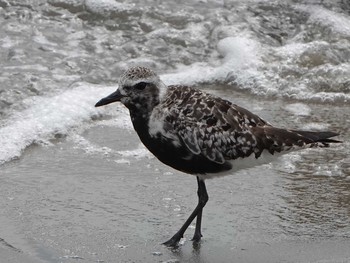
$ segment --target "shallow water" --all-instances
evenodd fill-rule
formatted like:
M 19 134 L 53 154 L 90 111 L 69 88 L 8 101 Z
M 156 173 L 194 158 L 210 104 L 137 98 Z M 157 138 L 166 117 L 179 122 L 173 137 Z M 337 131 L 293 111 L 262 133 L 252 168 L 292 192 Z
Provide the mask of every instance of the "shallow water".
M 210 200 L 205 209 L 203 223 L 204 238 L 200 249 L 193 250 L 190 241 L 194 230 L 193 225 L 187 232 L 180 250 L 173 252 L 161 246 L 161 242 L 167 239 L 179 228 L 196 204 L 196 181 L 194 177 L 177 172 L 159 162 L 144 149 L 133 132 L 116 126 L 114 118 L 92 124 L 90 129 L 75 132 L 62 139 L 57 139 L 50 145 L 34 145 L 27 149 L 19 160 L 10 162 L 2 166 L 1 205 L 3 212 L 17 227 L 15 233 L 22 236 L 21 242 L 5 233 L 4 239 L 25 251 L 30 251 L 46 262 L 74 261 L 78 259 L 89 262 L 115 262 L 116 258 L 123 262 L 166 262 L 171 259 L 177 262 L 226 262 L 234 258 L 255 258 L 265 262 L 278 262 L 285 257 L 275 259 L 269 254 L 261 257 L 257 255 L 269 249 L 291 253 L 295 247 L 291 244 L 321 242 L 315 247 L 335 248 L 346 244 L 350 234 L 349 200 L 350 175 L 349 170 L 348 143 L 325 149 L 311 149 L 283 156 L 274 163 L 242 171 L 227 177 L 207 181 Z M 334 107 L 327 120 L 315 120 L 315 115 L 326 116 L 328 111 L 319 105 L 309 104 L 309 116 L 298 116 L 291 112 L 282 110 L 286 102 L 282 100 L 275 100 L 271 109 L 262 108 L 266 101 L 260 101 L 240 93 L 234 92 L 226 96 L 240 101 L 244 105 L 254 102 L 257 113 L 282 125 L 289 124 L 297 127 L 314 122 L 326 127 L 335 125 L 335 117 L 340 115 L 342 109 Z M 318 254 L 318 259 L 344 257 L 342 250 L 336 256 L 333 249 L 327 254 Z M 312 259 L 310 249 L 301 259 Z M 344 136 L 349 136 L 349 130 L 340 130 Z M 221 94 L 225 89 L 217 89 L 214 93 Z
M 248 262 L 278 262 L 285 260 L 304 262 L 343 262 L 350 258 L 346 251 L 349 243 L 350 171 L 350 109 L 349 105 L 350 89 L 350 29 L 349 4 L 344 1 L 185 1 L 163 1 L 154 6 L 153 1 L 120 3 L 112 0 L 86 1 L 75 0 L 0 1 L 0 64 L 2 68 L 0 94 L 0 222 L 0 248 L 10 249 L 8 244 L 45 262 L 227 262 L 233 259 Z M 99 110 L 92 107 L 96 101 L 117 88 L 115 82 L 122 71 L 132 65 L 144 65 L 154 68 L 167 84 L 178 83 L 196 85 L 205 90 L 224 97 L 252 111 L 277 126 L 304 129 L 337 131 L 344 142 L 326 149 L 311 149 L 292 153 L 278 159 L 275 163 L 242 171 L 230 176 L 206 182 L 210 199 L 204 212 L 203 227 L 204 238 L 200 249 L 193 249 L 190 241 L 194 228 L 188 230 L 180 250 L 172 251 L 161 246 L 182 224 L 196 204 L 196 179 L 192 176 L 182 174 L 160 163 L 143 148 L 132 129 L 127 111 L 120 105 L 111 105 Z
M 175 1 L 163 1 L 154 6 L 147 2 L 141 4 L 137 0 L 123 3 L 112 0 L 85 1 L 81 0 L 17 1 L 1 1 L 0 10 L 0 46 L 1 84 L 0 91 L 0 137 L 1 141 L 0 164 L 19 157 L 25 148 L 35 142 L 45 142 L 57 136 L 64 135 L 76 127 L 86 128 L 87 123 L 107 111 L 90 108 L 96 99 L 115 89 L 117 79 L 124 70 L 133 65 L 149 66 L 158 72 L 167 84 L 225 84 L 226 91 L 238 90 L 265 99 L 280 98 L 306 104 L 313 102 L 320 104 L 343 106 L 345 112 L 349 112 L 350 84 L 349 80 L 350 66 L 349 40 L 350 30 L 349 5 L 343 1 L 237 1 L 233 2 L 215 1 L 177 1 L 181 8 L 174 8 Z

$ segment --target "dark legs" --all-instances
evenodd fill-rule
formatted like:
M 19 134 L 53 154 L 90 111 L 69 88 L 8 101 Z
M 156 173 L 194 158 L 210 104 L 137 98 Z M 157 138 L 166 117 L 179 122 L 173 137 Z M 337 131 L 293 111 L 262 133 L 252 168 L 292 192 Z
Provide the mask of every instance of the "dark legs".
M 207 193 L 206 188 L 204 181 L 200 181 L 200 180 L 197 176 L 198 188 L 197 192 L 198 198 L 198 205 L 202 204 L 202 205 L 198 212 L 196 220 L 195 232 L 193 238 L 191 239 L 195 242 L 199 242 L 202 236 L 201 231 L 202 216 L 203 208 L 206 204 L 209 198 Z
M 165 242 L 163 244 L 169 247 L 175 247 L 179 244 L 178 243 L 183 236 L 184 233 L 190 224 L 191 224 L 195 217 L 197 217 L 195 231 L 194 235 L 192 240 L 195 242 L 199 242 L 202 236 L 201 233 L 201 228 L 202 214 L 203 208 L 209 199 L 204 181 L 200 179 L 197 176 L 198 190 L 197 192 L 198 196 L 198 203 L 196 207 L 184 224 L 180 229 L 172 238 Z

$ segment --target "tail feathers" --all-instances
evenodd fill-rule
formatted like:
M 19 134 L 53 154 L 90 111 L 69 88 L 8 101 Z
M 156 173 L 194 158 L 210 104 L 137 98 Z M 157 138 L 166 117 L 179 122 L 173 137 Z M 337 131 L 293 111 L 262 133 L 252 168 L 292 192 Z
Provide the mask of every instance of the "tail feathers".
M 314 142 L 318 142 L 326 144 L 331 143 L 341 143 L 341 141 L 332 139 L 329 138 L 337 136 L 340 134 L 333 132 L 327 132 L 329 131 L 323 132 L 318 132 L 306 131 L 292 130 L 292 132 L 294 132 L 313 141 Z
M 257 139 L 257 145 L 255 153 L 256 159 L 260 156 L 263 150 L 266 150 L 272 154 L 275 152 L 288 151 L 292 149 L 295 149 L 307 147 L 328 147 L 330 143 L 340 143 L 341 141 L 330 139 L 331 138 L 338 135 L 338 133 L 330 132 L 313 132 L 309 131 L 289 130 L 277 128 L 270 126 L 266 126 L 264 127 L 253 127 L 252 130 L 253 133 Z

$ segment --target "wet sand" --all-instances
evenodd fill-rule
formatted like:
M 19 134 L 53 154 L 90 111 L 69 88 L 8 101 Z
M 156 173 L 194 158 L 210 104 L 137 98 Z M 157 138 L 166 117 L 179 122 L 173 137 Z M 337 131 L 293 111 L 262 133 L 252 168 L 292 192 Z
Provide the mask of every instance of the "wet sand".
M 1 262 L 350 262 L 350 200 L 349 196 L 350 182 L 347 166 L 341 167 L 348 153 L 347 144 L 327 149 L 313 149 L 291 154 L 271 164 L 242 171 L 230 176 L 206 181 L 210 199 L 203 213 L 203 239 L 199 247 L 193 247 L 190 240 L 194 231 L 193 224 L 187 231 L 182 245 L 175 251 L 160 245 L 175 233 L 191 212 L 197 202 L 195 177 L 183 174 L 163 165 L 145 150 L 132 130 L 119 128 L 110 121 L 98 121 L 83 132 L 73 132 L 67 137 L 58 139 L 49 144 L 33 145 L 26 150 L 20 159 L 9 162 L 1 167 L 0 203 L 0 244 Z M 332 112 L 317 105 L 311 105 L 311 111 L 318 114 L 302 117 L 277 110 L 286 102 L 274 102 L 274 108 L 264 108 L 265 101 L 255 101 L 255 112 L 284 126 L 296 120 L 301 127 L 304 122 L 317 121 L 317 116 L 326 116 L 331 127 L 340 122 L 338 117 L 347 118 L 334 107 Z M 345 126 L 342 138 L 349 138 L 349 131 Z M 240 99 L 242 106 L 246 106 L 245 95 Z
M 68 138 L 58 142 L 53 146 L 34 146 L 27 150 L 22 159 L 6 164 L 2 169 L 1 206 L 5 208 L 0 219 L 2 228 L 6 229 L 0 249 L 3 262 L 221 262 L 350 262 L 350 248 L 349 229 L 345 227 L 344 236 L 340 232 L 330 236 L 332 229 L 321 229 L 325 222 L 306 222 L 298 226 L 297 222 L 287 222 L 293 218 L 282 218 L 283 213 L 275 212 L 283 208 L 283 188 L 289 177 L 279 174 L 271 167 L 255 168 L 224 178 L 207 181 L 210 200 L 204 212 L 203 233 L 204 237 L 200 247 L 194 248 L 189 240 L 194 231 L 193 227 L 187 231 L 184 243 L 178 250 L 171 250 L 159 245 L 178 229 L 196 203 L 196 183 L 194 177 L 178 173 L 164 166 L 150 156 L 139 159 L 134 157 L 127 158 L 109 153 L 104 157 L 93 151 L 89 153 L 79 148 Z M 139 147 L 137 139 L 134 134 L 115 128 L 99 126 L 84 133 L 84 137 L 96 142 L 115 136 L 121 144 L 115 143 L 109 147 Z M 304 207 L 299 209 L 308 212 Z
M 165 262 L 169 263 L 180 262 L 187 262 L 191 263 L 204 262 L 259 262 L 263 263 L 274 262 L 308 262 L 339 263 L 350 262 L 349 244 L 349 240 L 338 240 L 336 241 L 310 242 L 291 242 L 271 244 L 252 244 L 243 246 L 239 248 L 227 250 L 227 248 L 219 247 L 209 248 L 204 245 L 200 248 L 193 248 L 189 245 L 181 248 L 181 251 L 164 251 L 164 249 L 147 254 L 146 250 L 142 252 L 133 251 L 129 253 L 115 251 L 115 257 L 105 261 L 71 256 L 58 257 L 58 253 L 51 255 L 51 259 L 42 259 L 42 255 L 35 256 L 30 255 L 26 252 L 18 252 L 2 248 L 0 248 L 1 262 L 21 263 L 58 262 Z
M 182 248 L 181 253 L 177 251 L 173 252 L 166 251 L 160 252 L 152 252 L 153 256 L 141 253 L 130 252 L 134 256 L 126 255 L 128 253 L 116 253 L 115 259 L 105 260 L 84 259 L 79 257 L 63 257 L 55 258 L 53 254 L 51 260 L 46 260 L 24 253 L 20 253 L 0 248 L 1 262 L 21 263 L 58 262 L 166 262 L 170 263 L 179 262 L 257 262 L 265 263 L 272 262 L 306 262 L 339 263 L 350 262 L 349 241 L 340 241 L 318 242 L 300 242 L 296 243 L 276 244 L 255 245 L 247 246 L 227 252 L 224 248 L 215 248 L 215 251 L 211 250 L 205 252 L 199 251 L 207 248 L 196 249 L 190 247 Z M 168 255 L 166 258 L 164 254 Z

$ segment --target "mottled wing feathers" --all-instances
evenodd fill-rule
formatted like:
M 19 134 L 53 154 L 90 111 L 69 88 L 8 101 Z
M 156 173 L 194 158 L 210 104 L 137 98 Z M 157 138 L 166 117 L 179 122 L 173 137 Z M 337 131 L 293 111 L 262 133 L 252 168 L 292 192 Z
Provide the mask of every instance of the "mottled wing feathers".
M 177 128 L 178 132 L 177 133 L 179 137 L 180 137 L 182 141 L 193 154 L 197 154 L 196 155 L 201 153 L 201 148 L 200 150 L 199 143 L 197 137 L 198 132 L 197 129 L 190 128 L 192 127 L 190 126 L 183 126 L 178 125 Z
M 267 125 L 267 123 L 257 116 L 242 108 L 218 97 L 204 93 L 199 90 L 186 87 L 169 86 L 169 96 L 163 103 L 169 109 L 169 113 L 165 119 L 172 127 L 182 141 L 193 154 L 201 154 L 210 160 L 219 163 L 223 163 L 227 160 L 242 157 L 247 157 L 253 152 L 256 145 L 256 139 L 249 129 L 252 127 Z
M 229 160 L 247 157 L 254 153 L 255 157 L 259 158 L 262 152 L 266 150 L 271 154 L 288 150 L 298 147 L 328 146 L 328 142 L 339 142 L 328 138 L 338 135 L 336 133 L 324 132 L 311 132 L 281 129 L 274 127 L 256 115 L 228 101 L 193 88 L 182 86 L 169 86 L 167 95 L 161 104 L 161 108 L 167 109 L 166 113 L 162 112 L 166 125 L 163 126 L 168 128 L 166 132 L 178 137 L 182 144 L 186 146 L 191 154 L 204 156 L 211 161 L 222 164 Z
M 267 150 L 270 154 L 274 154 L 275 152 L 279 152 L 283 151 L 288 150 L 295 146 L 301 147 L 305 145 L 313 142 L 313 141 L 297 133 L 283 129 L 276 128 L 271 126 L 267 127 L 253 127 L 252 130 L 253 133 L 257 139 L 257 146 L 255 152 L 257 159 L 261 154 L 263 150 Z

